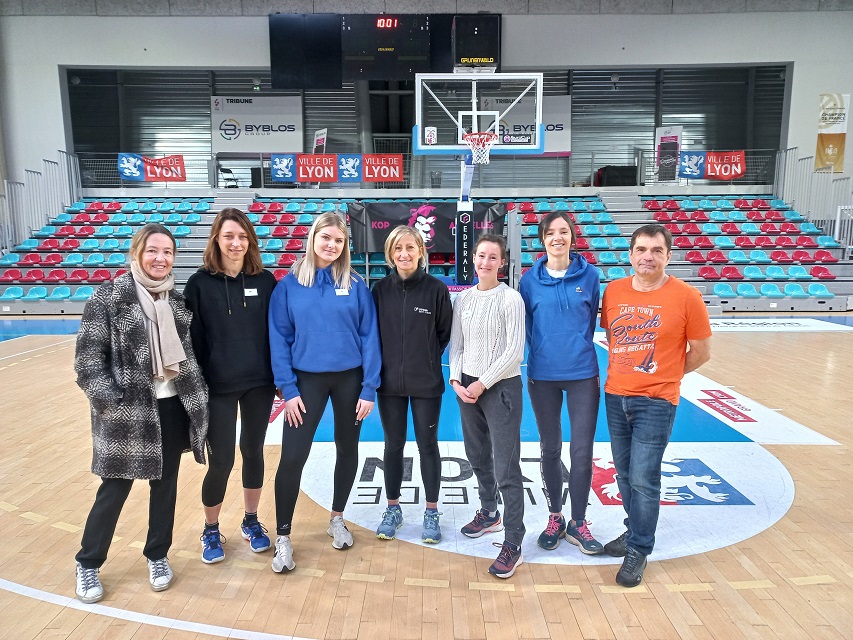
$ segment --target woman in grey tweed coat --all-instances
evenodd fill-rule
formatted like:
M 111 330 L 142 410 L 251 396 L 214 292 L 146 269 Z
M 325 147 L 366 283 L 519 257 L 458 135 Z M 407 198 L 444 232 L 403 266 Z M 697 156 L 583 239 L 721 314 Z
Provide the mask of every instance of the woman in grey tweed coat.
M 174 290 L 174 279 L 171 273 L 176 244 L 170 232 L 162 225 L 147 224 L 134 235 L 130 251 L 131 271 L 101 286 L 86 304 L 77 340 L 75 360 L 76 381 L 90 400 L 93 441 L 92 471 L 103 479 L 86 524 L 77 561 L 76 597 L 84 602 L 96 602 L 104 596 L 98 573 L 107 556 L 121 510 L 135 478 L 150 481 L 149 531 L 143 553 L 148 560 L 150 585 L 156 592 L 168 588 L 173 577 L 166 555 L 171 545 L 175 511 L 178 470 L 182 453 L 191 450 L 197 462 L 205 463 L 204 449 L 207 427 L 207 389 L 193 352 L 189 329 L 191 316 L 181 295 Z

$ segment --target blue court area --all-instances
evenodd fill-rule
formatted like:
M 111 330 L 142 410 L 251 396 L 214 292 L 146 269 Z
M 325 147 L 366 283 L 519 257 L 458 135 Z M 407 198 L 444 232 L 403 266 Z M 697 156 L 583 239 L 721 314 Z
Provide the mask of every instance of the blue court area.
M 671 442 L 752 442 L 748 438 L 690 402 L 682 398 L 677 412 Z M 444 363 L 445 380 L 447 388 L 443 398 L 439 430 L 439 441 L 462 441 L 460 416 L 455 393 L 447 382 L 449 369 L 445 352 Z M 521 369 L 524 388 L 523 398 L 524 402 L 521 430 L 521 441 L 538 442 L 539 436 L 532 408 L 526 390 L 526 360 Z M 603 385 L 606 375 L 607 351 L 597 343 L 596 347 L 601 375 L 602 391 L 595 438 L 595 442 L 609 442 L 604 405 Z M 364 421 L 361 434 L 361 441 L 384 441 L 379 412 L 375 411 Z M 315 441 L 333 442 L 333 416 L 329 405 L 318 429 Z M 571 437 L 568 414 L 564 405 L 563 414 L 563 442 L 569 442 Z M 414 432 L 410 417 L 408 440 L 415 441 Z
M 29 335 L 75 335 L 79 329 L 80 323 L 79 319 L 66 319 L 46 320 L 27 319 L 23 320 L 0 320 L 0 342 Z

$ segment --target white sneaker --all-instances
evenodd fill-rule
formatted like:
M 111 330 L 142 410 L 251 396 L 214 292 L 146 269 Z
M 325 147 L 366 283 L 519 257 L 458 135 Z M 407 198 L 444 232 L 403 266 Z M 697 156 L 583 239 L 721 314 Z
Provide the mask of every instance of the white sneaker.
M 174 574 L 166 557 L 156 561 L 148 560 L 149 580 L 152 590 L 157 591 L 162 591 L 168 589 L 174 577 Z
M 289 536 L 278 536 L 275 545 L 275 554 L 272 563 L 272 571 L 279 573 L 286 569 L 291 572 L 295 567 L 295 563 L 293 560 L 293 547 Z
M 330 520 L 330 524 L 327 530 L 327 534 L 333 538 L 332 546 L 339 550 L 348 548 L 353 545 L 353 538 L 345 524 L 342 516 L 336 516 Z
M 81 602 L 89 604 L 100 601 L 103 597 L 103 588 L 98 575 L 100 569 L 84 569 L 78 561 L 76 564 L 76 596 Z

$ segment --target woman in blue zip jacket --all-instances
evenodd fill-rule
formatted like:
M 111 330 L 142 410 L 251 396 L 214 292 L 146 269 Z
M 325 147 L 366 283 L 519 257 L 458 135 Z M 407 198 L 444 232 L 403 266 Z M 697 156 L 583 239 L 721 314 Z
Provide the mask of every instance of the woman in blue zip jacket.
M 438 441 L 438 423 L 445 383 L 441 365 L 442 354 L 450 340 L 453 313 L 448 288 L 444 283 L 424 271 L 427 257 L 424 242 L 418 230 L 402 225 L 392 230 L 385 242 L 385 258 L 392 271 L 373 288 L 373 297 L 376 304 L 382 351 L 381 385 L 378 391 L 378 405 L 385 437 L 384 462 L 385 485 L 388 504 L 376 533 L 379 539 L 392 540 L 404 521 L 399 502 L 403 477 L 404 450 L 407 434 L 407 417 L 410 405 L 425 494 L 426 508 L 423 519 L 422 542 L 434 544 L 441 540 L 437 502 L 440 489 L 441 463 Z
M 351 270 L 348 232 L 345 221 L 335 213 L 326 213 L 316 219 L 308 235 L 306 253 L 276 287 L 271 298 L 269 319 L 271 356 L 275 383 L 285 403 L 281 458 L 275 480 L 277 531 L 276 550 L 272 565 L 273 571 L 292 570 L 295 566 L 291 541 L 292 519 L 300 487 L 302 471 L 309 454 L 315 433 L 330 398 L 333 406 L 336 460 L 330 524 L 327 533 L 333 538 L 332 547 L 345 550 L 353 545 L 353 538 L 341 517 L 356 477 L 361 422 L 372 411 L 380 378 L 381 357 L 375 307 L 369 290 L 364 281 Z
M 555 550 L 564 536 L 585 554 L 594 555 L 603 553 L 603 547 L 591 534 L 585 520 L 592 476 L 592 455 L 600 395 L 598 366 L 593 339 L 599 305 L 600 284 L 598 270 L 572 249 L 576 244 L 576 227 L 566 212 L 551 212 L 539 224 L 539 237 L 547 251 L 521 279 L 519 291 L 525 303 L 528 353 L 528 391 L 540 435 L 541 470 L 550 516 L 546 527 L 538 540 L 539 547 Z M 561 459 L 563 394 L 565 392 L 570 423 L 570 463 L 568 487 L 571 517 L 567 524 L 562 512 L 563 476 Z

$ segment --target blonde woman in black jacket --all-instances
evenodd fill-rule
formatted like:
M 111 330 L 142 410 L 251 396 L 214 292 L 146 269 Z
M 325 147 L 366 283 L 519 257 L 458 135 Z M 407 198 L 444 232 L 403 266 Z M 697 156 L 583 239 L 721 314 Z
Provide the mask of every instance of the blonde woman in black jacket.
M 452 311 L 448 289 L 445 284 L 425 272 L 426 250 L 422 237 L 416 230 L 406 226 L 399 226 L 390 233 L 385 244 L 385 258 L 393 271 L 374 286 L 373 295 L 376 306 L 382 351 L 381 383 L 377 392 L 379 410 L 385 436 L 384 471 L 388 504 L 377 531 L 378 539 L 394 539 L 404 520 L 399 503 L 403 473 L 403 454 L 406 441 L 408 408 L 411 407 L 427 506 L 423 520 L 422 540 L 427 543 L 438 543 L 441 539 L 438 506 L 441 461 L 438 446 L 438 422 L 442 397 L 445 387 L 441 364 L 442 354 L 450 340 Z
M 269 301 L 276 284 L 274 276 L 263 268 L 256 233 L 246 214 L 235 208 L 225 208 L 215 217 L 204 254 L 202 268 L 190 277 L 184 290 L 187 306 L 193 313 L 191 332 L 195 352 L 210 390 L 210 422 L 208 432 L 209 466 L 202 485 L 205 524 L 201 536 L 202 548 L 201 561 L 208 564 L 224 561 L 223 537 L 219 528 L 219 517 L 226 491 L 227 481 L 235 461 L 237 406 L 240 410 L 240 448 L 242 459 L 242 480 L 245 515 L 241 524 L 241 533 L 253 552 L 263 552 L 271 547 L 267 531 L 257 517 L 264 479 L 264 443 L 275 392 L 270 354 L 268 320 Z
M 147 224 L 135 234 L 130 248 L 131 271 L 99 287 L 85 306 L 78 335 L 74 363 L 78 384 L 90 400 L 93 441 L 92 471 L 103 479 L 85 526 L 80 551 L 76 556 L 76 595 L 83 603 L 99 602 L 104 592 L 98 573 L 107 556 L 121 511 L 135 479 L 149 480 L 150 487 L 148 536 L 142 553 L 148 560 L 150 587 L 157 592 L 169 588 L 174 575 L 166 557 L 172 541 L 181 453 L 192 450 L 196 461 L 203 464 L 207 421 L 207 388 L 194 356 L 189 328 L 191 316 L 181 295 L 175 291 L 171 271 L 177 245 L 171 233 L 159 224 Z

